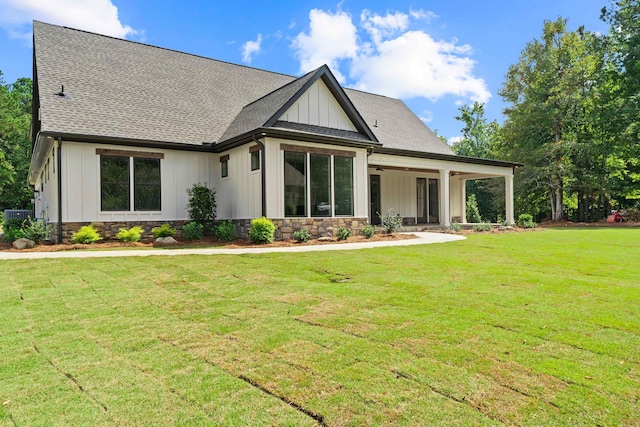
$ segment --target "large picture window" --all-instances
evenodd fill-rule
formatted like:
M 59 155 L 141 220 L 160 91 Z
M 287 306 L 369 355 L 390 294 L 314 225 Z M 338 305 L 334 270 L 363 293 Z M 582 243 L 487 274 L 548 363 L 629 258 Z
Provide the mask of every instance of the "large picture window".
M 160 158 L 142 158 L 138 156 L 129 157 L 124 156 L 100 155 L 100 164 L 101 206 L 101 211 L 130 211 L 132 206 L 134 211 L 161 211 L 161 191 Z
M 353 183 L 353 156 L 340 156 L 338 150 L 317 150 L 320 152 L 302 152 L 307 148 L 293 146 L 293 151 L 284 150 L 284 173 L 285 217 L 316 217 L 353 216 L 354 210 Z

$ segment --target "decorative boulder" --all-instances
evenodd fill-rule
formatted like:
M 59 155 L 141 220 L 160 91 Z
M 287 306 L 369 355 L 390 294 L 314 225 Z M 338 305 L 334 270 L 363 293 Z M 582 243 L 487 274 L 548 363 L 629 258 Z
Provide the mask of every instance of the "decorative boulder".
M 328 236 L 325 236 L 317 238 L 318 242 L 333 242 L 337 241 L 333 238 Z
M 19 238 L 13 242 L 13 246 L 14 248 L 19 250 L 28 249 L 35 247 L 35 242 L 26 238 Z
M 159 247 L 174 246 L 178 244 L 178 242 L 172 237 L 159 237 L 154 241 L 153 246 L 155 247 Z

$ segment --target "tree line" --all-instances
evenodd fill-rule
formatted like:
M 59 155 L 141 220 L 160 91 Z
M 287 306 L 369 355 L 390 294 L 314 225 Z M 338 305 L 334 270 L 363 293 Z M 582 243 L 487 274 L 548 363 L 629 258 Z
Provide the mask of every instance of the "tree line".
M 463 139 L 454 143 L 452 148 L 457 154 L 509 160 L 526 164 L 515 171 L 515 199 L 516 213 L 531 213 L 538 219 L 592 221 L 606 217 L 611 209 L 640 208 L 640 57 L 640 3 L 636 0 L 619 0 L 602 9 L 600 18 L 610 25 L 608 34 L 598 34 L 581 27 L 574 31 L 567 31 L 567 19 L 544 22 L 541 36 L 527 43 L 517 62 L 509 67 L 499 94 L 507 104 L 504 123 L 490 122 L 485 118 L 483 104 L 460 107 L 457 119 L 463 122 Z M 504 208 L 503 182 L 499 180 L 468 181 L 467 193 L 476 195 L 481 213 L 486 219 L 495 220 Z

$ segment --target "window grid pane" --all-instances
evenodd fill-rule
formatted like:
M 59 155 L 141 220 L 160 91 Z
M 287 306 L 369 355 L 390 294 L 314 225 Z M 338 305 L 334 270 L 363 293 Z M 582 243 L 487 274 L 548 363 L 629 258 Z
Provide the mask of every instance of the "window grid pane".
M 285 214 L 286 217 L 303 217 L 307 215 L 306 202 L 306 153 L 290 152 L 285 151 L 284 156 L 285 160 L 284 173 Z
M 331 217 L 331 181 L 330 156 L 326 155 L 322 155 L 310 154 L 310 185 L 311 207 L 311 217 Z
M 350 157 L 344 157 L 334 156 L 334 174 L 335 208 L 335 216 L 353 216 L 353 159 Z
M 221 163 L 221 177 L 226 178 L 224 177 L 228 177 L 228 161 L 224 161 L 222 162 Z
M 134 158 L 134 208 L 137 212 L 138 210 L 151 211 L 157 211 L 161 210 L 161 202 L 160 159 L 148 159 Z
M 101 195 L 101 211 L 126 211 L 130 210 L 130 184 L 129 157 L 122 157 L 100 156 Z
M 255 151 L 251 153 L 250 152 L 251 158 L 251 171 L 254 171 L 260 169 L 260 151 Z

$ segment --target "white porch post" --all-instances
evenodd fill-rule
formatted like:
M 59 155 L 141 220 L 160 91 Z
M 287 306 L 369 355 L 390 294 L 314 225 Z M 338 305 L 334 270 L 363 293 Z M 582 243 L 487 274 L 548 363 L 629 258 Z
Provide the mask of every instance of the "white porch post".
M 461 197 L 460 201 L 461 205 L 461 220 L 462 224 L 467 222 L 466 217 L 466 181 L 468 181 L 464 179 L 460 179 L 460 183 L 461 189 L 460 193 Z
M 505 211 L 506 219 L 507 223 L 511 225 L 515 223 L 514 216 L 514 205 L 513 182 L 513 172 L 512 174 L 505 176 Z
M 440 219 L 440 224 L 444 226 L 450 226 L 450 169 L 439 169 L 439 185 L 440 201 L 439 211 Z

